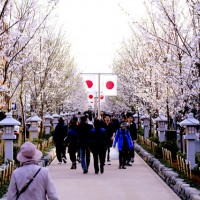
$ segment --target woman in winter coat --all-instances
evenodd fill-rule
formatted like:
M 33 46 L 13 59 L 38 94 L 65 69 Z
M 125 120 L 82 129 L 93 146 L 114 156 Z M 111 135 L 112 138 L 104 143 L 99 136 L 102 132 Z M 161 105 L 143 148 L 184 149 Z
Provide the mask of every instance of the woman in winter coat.
M 134 148 L 133 144 L 132 139 L 130 135 L 130 133 L 127 129 L 127 123 L 125 122 L 121 124 L 121 128 L 117 130 L 115 138 L 113 144 L 114 149 L 116 145 L 116 143 L 118 143 L 119 157 L 119 169 L 126 169 L 125 164 L 126 164 L 128 151 L 129 151 Z
M 93 155 L 94 162 L 94 166 L 95 172 L 97 175 L 99 172 L 99 160 L 100 162 L 100 172 L 103 173 L 104 173 L 104 169 L 105 161 L 106 152 L 108 145 L 107 141 L 108 143 L 106 132 L 107 131 L 103 128 L 101 128 L 101 122 L 99 119 L 95 119 L 94 122 L 94 127 L 96 128 L 91 129 L 90 140 L 90 149 Z
M 17 155 L 17 160 L 21 162 L 22 166 L 14 170 L 12 174 L 11 179 L 8 190 L 7 196 L 7 200 L 17 200 L 15 199 L 22 200 L 48 200 L 46 199 L 53 200 L 58 200 L 58 197 L 53 183 L 50 177 L 48 170 L 48 168 L 38 166 L 38 162 L 42 156 L 42 152 L 36 149 L 35 145 L 30 142 L 25 142 L 21 147 L 19 152 Z M 22 192 L 24 187 L 35 175 L 35 177 L 33 180 L 24 192 Z
M 59 123 L 56 125 L 55 130 L 53 134 L 53 140 L 55 144 L 56 148 L 56 155 L 60 165 L 62 162 L 62 160 L 65 164 L 67 162 L 66 153 L 66 146 L 64 140 L 66 138 L 68 129 L 67 127 L 68 126 L 64 124 L 64 120 L 61 116 L 58 121 Z
M 68 151 L 70 158 L 70 159 L 72 162 L 72 164 L 71 169 L 75 169 L 77 168 L 76 163 L 77 159 L 76 158 L 76 153 L 78 152 L 79 148 L 79 141 L 78 124 L 78 118 L 74 116 L 71 121 L 71 123 L 70 123 L 68 132 L 67 136 L 66 143 L 68 147 Z

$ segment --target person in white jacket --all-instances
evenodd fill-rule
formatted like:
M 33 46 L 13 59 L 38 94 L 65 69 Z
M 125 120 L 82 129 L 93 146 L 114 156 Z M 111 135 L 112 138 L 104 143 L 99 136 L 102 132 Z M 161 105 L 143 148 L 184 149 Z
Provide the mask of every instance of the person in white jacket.
M 48 200 L 46 199 L 53 200 L 58 200 L 58 195 L 57 195 L 55 187 L 50 177 L 48 169 L 44 167 L 39 167 L 38 162 L 42 156 L 42 152 L 37 149 L 36 149 L 35 145 L 30 142 L 26 142 L 21 146 L 20 150 L 17 155 L 17 160 L 21 162 L 22 166 L 18 168 L 15 169 L 12 174 L 11 179 L 8 190 L 7 196 L 7 200 Z

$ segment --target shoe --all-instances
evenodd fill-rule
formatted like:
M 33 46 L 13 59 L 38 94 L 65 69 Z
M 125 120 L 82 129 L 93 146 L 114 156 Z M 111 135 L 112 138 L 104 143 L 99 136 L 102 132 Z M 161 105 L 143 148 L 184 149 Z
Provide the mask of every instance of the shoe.
M 95 170 L 95 174 L 98 174 L 99 172 L 99 170 Z
M 126 169 L 126 167 L 124 166 L 122 166 L 121 169 Z
M 107 162 L 108 165 L 111 165 L 111 161 L 109 159 Z
M 122 166 L 119 166 L 119 169 L 122 169 Z
M 87 174 L 88 172 L 88 170 L 84 170 L 83 173 L 83 174 Z
M 104 171 L 104 166 L 102 164 L 100 167 L 100 171 L 103 175 Z
M 58 162 L 59 165 L 63 164 L 61 163 L 63 162 Z
M 66 163 L 67 163 L 67 159 L 66 158 L 62 158 L 63 162 Z
M 128 163 L 127 162 L 126 166 L 132 166 L 132 164 Z
M 73 163 L 71 167 L 71 169 L 76 169 L 76 163 Z
M 131 158 L 131 162 L 134 163 L 134 158 Z
M 81 161 L 80 162 L 80 157 L 77 157 L 77 162 L 80 163 Z

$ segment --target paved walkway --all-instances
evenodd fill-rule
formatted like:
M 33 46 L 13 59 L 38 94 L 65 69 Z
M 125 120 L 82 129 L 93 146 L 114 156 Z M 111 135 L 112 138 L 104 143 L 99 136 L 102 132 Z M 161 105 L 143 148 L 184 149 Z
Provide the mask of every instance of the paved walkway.
M 56 158 L 48 168 L 60 198 L 60 200 L 121 200 L 127 200 L 131 199 L 136 200 L 180 200 L 180 199 L 145 162 L 136 154 L 135 162 L 132 167 L 127 167 L 127 169 L 118 169 L 118 160 L 112 160 L 112 165 L 106 165 L 104 174 L 95 174 L 92 161 L 92 159 L 88 175 L 82 173 L 81 165 L 79 163 L 76 170 L 70 170 L 71 163 L 68 157 L 68 164 L 57 165 L 59 164 Z

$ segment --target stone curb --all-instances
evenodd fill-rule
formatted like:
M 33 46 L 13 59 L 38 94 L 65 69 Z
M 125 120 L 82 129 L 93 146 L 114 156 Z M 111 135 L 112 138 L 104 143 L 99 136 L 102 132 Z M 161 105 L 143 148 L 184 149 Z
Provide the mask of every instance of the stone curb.
M 200 190 L 195 189 L 197 188 L 190 187 L 190 185 L 183 181 L 185 180 L 181 179 L 180 180 L 178 173 L 174 172 L 172 168 L 165 167 L 161 162 L 145 150 L 139 145 L 137 143 L 135 146 L 135 150 L 140 157 L 160 176 L 163 181 L 165 181 L 168 186 L 183 200 L 200 200 Z
M 55 147 L 51 148 L 53 149 L 49 149 L 51 150 L 47 153 L 48 154 L 41 158 L 41 159 L 38 164 L 43 167 L 45 167 L 51 164 L 51 163 L 54 159 L 56 156 L 56 154 Z M 6 195 L 6 194 L 1 198 L 0 199 L 1 200 L 7 200 Z

